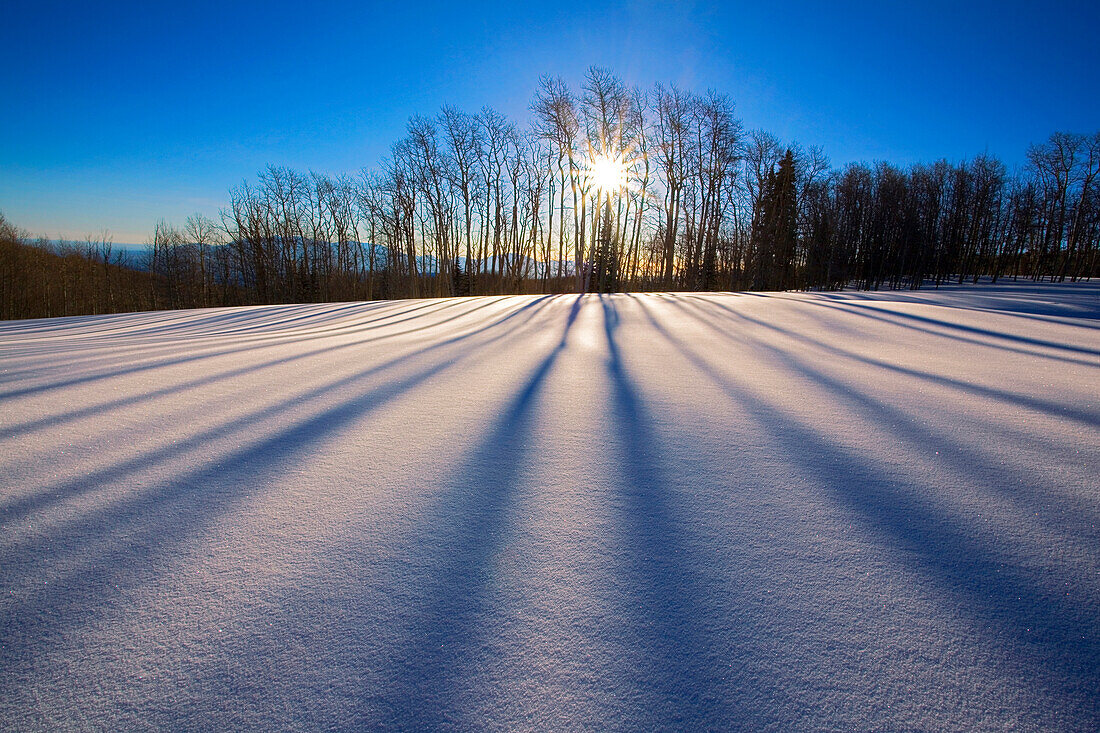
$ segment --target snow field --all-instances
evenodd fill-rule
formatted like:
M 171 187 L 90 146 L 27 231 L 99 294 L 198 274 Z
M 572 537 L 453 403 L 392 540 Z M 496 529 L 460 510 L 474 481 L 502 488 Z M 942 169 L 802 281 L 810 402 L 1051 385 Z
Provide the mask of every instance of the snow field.
M 1096 729 L 1100 713 L 1100 287 L 1028 284 L 892 293 L 532 296 L 216 309 L 0 323 L 0 722 L 18 730 L 110 728 L 401 729 Z

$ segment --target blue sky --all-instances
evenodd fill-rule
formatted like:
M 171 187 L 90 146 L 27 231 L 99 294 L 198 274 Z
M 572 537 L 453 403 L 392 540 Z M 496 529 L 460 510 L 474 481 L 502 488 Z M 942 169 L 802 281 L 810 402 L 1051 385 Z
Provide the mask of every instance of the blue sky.
M 485 104 L 523 121 L 540 74 L 558 75 L 577 85 L 590 64 L 610 67 L 631 84 L 648 87 L 659 80 L 702 91 L 712 88 L 731 96 L 747 128 L 765 128 L 785 140 L 823 146 L 835 165 L 883 159 L 902 164 L 943 157 L 956 160 L 991 151 L 1012 166 L 1022 162 L 1027 146 L 1058 130 L 1090 132 L 1100 129 L 1100 46 L 1096 39 L 1100 15 L 1095 3 L 652 3 L 388 3 L 245 3 L 61 3 L 3 0 L 4 23 L 0 25 L 0 84 L 5 104 L 0 119 L 0 212 L 33 233 L 76 238 L 107 229 L 116 242 L 144 242 L 159 217 L 179 223 L 192 211 L 216 216 L 228 189 L 269 163 L 338 174 L 376 165 L 414 113 L 433 113 L 444 103 L 475 111 Z

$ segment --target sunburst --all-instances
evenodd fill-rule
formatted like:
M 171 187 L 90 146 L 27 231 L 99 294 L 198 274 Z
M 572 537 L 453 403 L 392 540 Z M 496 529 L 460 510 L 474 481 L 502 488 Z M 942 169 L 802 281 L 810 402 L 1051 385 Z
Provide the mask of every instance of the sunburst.
M 629 167 L 621 157 L 598 154 L 590 159 L 586 172 L 586 177 L 589 183 L 597 189 L 608 193 L 620 191 L 627 187 Z

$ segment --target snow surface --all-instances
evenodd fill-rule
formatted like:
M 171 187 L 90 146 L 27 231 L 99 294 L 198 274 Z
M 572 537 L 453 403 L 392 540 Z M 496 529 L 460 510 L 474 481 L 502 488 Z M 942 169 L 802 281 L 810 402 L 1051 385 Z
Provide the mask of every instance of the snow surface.
M 895 293 L 536 296 L 210 309 L 0 323 L 0 727 L 15 729 L 600 729 L 1100 729 L 1100 286 L 1018 285 Z

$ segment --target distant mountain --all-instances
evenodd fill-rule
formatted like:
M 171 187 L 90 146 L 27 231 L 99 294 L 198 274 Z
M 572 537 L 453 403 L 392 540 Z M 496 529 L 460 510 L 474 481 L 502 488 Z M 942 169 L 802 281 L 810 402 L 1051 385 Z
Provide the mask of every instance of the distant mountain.
M 148 244 L 112 243 L 112 260 L 122 255 L 124 264 L 135 269 L 149 271 L 152 247 Z M 436 257 L 429 255 L 421 255 L 416 259 L 419 274 L 432 275 L 438 274 L 439 270 Z M 529 257 L 519 265 L 524 277 L 531 278 L 542 274 L 543 268 L 542 261 Z M 384 268 L 389 248 L 382 245 L 374 245 L 378 266 Z M 50 240 L 51 244 L 59 248 L 70 246 L 81 247 L 84 242 L 73 240 Z M 496 271 L 499 267 L 497 258 L 490 256 L 483 265 L 483 270 Z M 570 276 L 574 273 L 573 260 L 567 260 L 562 263 L 563 274 Z M 506 272 L 513 272 L 509 267 L 509 258 L 505 256 L 502 261 Z M 553 260 L 549 263 L 551 272 L 557 273 L 557 261 Z M 459 267 L 466 268 L 466 257 L 458 257 Z M 364 247 L 371 246 L 364 243 Z

